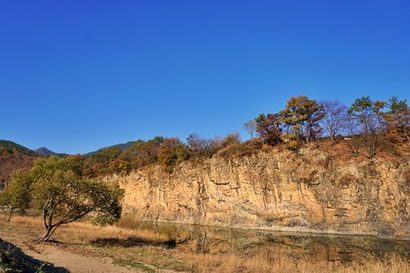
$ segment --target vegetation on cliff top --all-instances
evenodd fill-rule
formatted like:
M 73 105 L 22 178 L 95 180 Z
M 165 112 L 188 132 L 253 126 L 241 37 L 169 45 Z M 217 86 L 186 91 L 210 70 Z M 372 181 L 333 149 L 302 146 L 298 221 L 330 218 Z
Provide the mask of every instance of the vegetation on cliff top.
M 114 174 L 126 174 L 135 169 L 154 164 L 162 165 L 168 172 L 172 172 L 174 167 L 186 160 L 199 161 L 217 155 L 227 158 L 234 156 L 246 156 L 258 153 L 261 149 L 275 146 L 297 152 L 306 145 L 319 145 L 330 142 L 330 146 L 338 146 L 353 157 L 365 157 L 371 159 L 382 153 L 387 151 L 393 154 L 409 143 L 410 111 L 407 101 L 393 97 L 387 101 L 375 101 L 368 97 L 362 97 L 355 100 L 352 105 L 347 106 L 336 100 L 319 102 L 305 96 L 291 97 L 283 109 L 275 113 L 260 114 L 255 118 L 245 123 L 244 127 L 250 136 L 250 140 L 242 141 L 237 133 L 229 133 L 226 137 L 204 138 L 194 133 L 189 136 L 185 141 L 175 138 L 155 137 L 149 140 L 139 140 L 101 149 L 95 152 L 74 157 L 84 165 L 83 174 L 88 177 L 96 177 Z M 0 184 L 7 184 L 13 170 L 30 167 L 37 156 L 33 151 L 14 143 L 6 141 L 0 141 L 0 162 L 4 162 L 0 168 Z
M 315 144 L 319 145 L 328 141 L 332 145 L 343 143 L 344 152 L 349 154 L 353 157 L 363 156 L 371 160 L 382 152 L 387 151 L 394 153 L 397 147 L 409 144 L 410 109 L 406 101 L 393 97 L 387 101 L 375 101 L 368 97 L 362 97 L 355 100 L 349 107 L 338 101 L 329 101 L 319 102 L 304 96 L 289 98 L 284 109 L 276 113 L 261 114 L 254 119 L 245 123 L 245 128 L 252 138 L 248 141 L 242 142 L 238 134 L 234 133 L 222 138 L 207 139 L 195 134 L 190 135 L 185 142 L 177 138 L 156 137 L 146 141 L 139 140 L 135 142 L 126 149 L 115 147 L 100 150 L 83 158 L 89 176 L 100 176 L 114 173 L 125 174 L 132 170 L 153 164 L 160 164 L 170 173 L 176 165 L 186 160 L 201 160 L 212 157 L 217 154 L 224 157 L 239 156 L 246 156 L 256 153 L 264 147 L 278 146 L 297 152 L 305 145 Z

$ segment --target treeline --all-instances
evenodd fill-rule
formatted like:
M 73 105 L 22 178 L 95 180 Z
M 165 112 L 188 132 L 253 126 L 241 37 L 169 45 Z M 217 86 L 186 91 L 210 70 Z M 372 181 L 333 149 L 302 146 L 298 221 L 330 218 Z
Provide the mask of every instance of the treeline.
M 92 155 L 84 158 L 85 173 L 89 176 L 98 176 L 113 173 L 125 174 L 132 170 L 153 164 L 160 164 L 171 172 L 176 165 L 185 160 L 199 160 L 211 157 L 217 153 L 222 156 L 230 156 L 235 155 L 242 156 L 257 153 L 262 147 L 279 145 L 296 152 L 305 145 L 311 143 L 318 144 L 322 141 L 330 141 L 334 143 L 345 141 L 354 157 L 363 154 L 368 158 L 374 158 L 382 149 L 395 145 L 409 142 L 410 110 L 407 101 L 393 97 L 387 101 L 372 100 L 369 96 L 356 99 L 349 107 L 337 100 L 320 102 L 305 96 L 297 96 L 289 99 L 283 110 L 275 113 L 261 114 L 254 119 L 245 123 L 245 129 L 252 136 L 250 140 L 242 142 L 238 133 L 230 134 L 223 138 L 204 139 L 196 134 L 190 135 L 185 141 L 175 138 L 156 137 L 146 141 L 140 140 L 124 151 L 118 148 L 111 148 L 103 149 Z
M 84 173 L 89 176 L 99 176 L 114 173 L 125 174 L 132 170 L 157 163 L 165 167 L 168 172 L 172 172 L 173 168 L 180 163 L 189 159 L 202 159 L 211 157 L 218 152 L 228 147 L 242 144 L 239 135 L 235 133 L 229 135 L 224 138 L 217 138 L 211 139 L 203 138 L 196 134 L 190 135 L 185 142 L 175 137 L 170 138 L 158 137 L 145 141 L 141 140 L 136 141 L 131 147 L 123 151 L 119 148 L 115 147 L 103 149 L 90 156 L 80 157 L 79 159 L 83 160 L 85 168 Z
M 275 145 L 285 142 L 288 148 L 297 150 L 301 145 L 327 137 L 334 141 L 339 136 L 350 137 L 350 142 L 357 146 L 354 153 L 358 152 L 359 146 L 364 146 L 368 158 L 373 158 L 387 140 L 397 143 L 409 142 L 410 111 L 406 101 L 393 97 L 387 101 L 373 100 L 369 97 L 362 97 L 357 99 L 348 107 L 338 101 L 332 101 L 318 102 L 305 96 L 291 97 L 287 102 L 285 109 L 273 114 L 262 114 L 245 125 L 249 132 L 255 131 L 260 138 L 268 145 Z

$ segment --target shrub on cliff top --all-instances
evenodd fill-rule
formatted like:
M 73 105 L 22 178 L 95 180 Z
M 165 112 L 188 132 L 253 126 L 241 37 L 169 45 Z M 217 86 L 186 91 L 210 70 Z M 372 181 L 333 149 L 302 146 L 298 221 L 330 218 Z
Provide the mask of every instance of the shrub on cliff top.
M 263 145 L 263 141 L 259 139 L 252 139 L 242 143 L 238 143 L 230 145 L 220 151 L 219 154 L 222 157 L 226 159 L 235 157 L 239 157 L 250 156 L 256 154 L 262 149 Z
M 186 145 L 181 142 L 178 138 L 166 138 L 160 146 L 158 150 L 158 157 L 159 163 L 165 167 L 168 172 L 172 172 L 173 169 L 176 165 L 189 158 L 189 151 Z
M 197 134 L 194 133 L 189 136 L 186 141 L 189 149 L 191 159 L 192 158 L 208 158 L 215 154 L 221 146 L 221 141 L 217 139 L 210 139 L 201 137 Z

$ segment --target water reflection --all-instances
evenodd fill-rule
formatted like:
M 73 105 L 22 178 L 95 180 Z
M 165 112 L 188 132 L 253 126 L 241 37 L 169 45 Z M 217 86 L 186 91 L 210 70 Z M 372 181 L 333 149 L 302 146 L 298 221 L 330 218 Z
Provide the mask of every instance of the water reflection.
M 153 222 L 147 222 L 135 222 L 135 228 L 149 230 L 164 234 L 169 237 L 177 240 L 177 246 L 179 249 L 198 253 L 208 253 L 212 254 L 227 253 L 232 253 L 250 256 L 257 254 L 261 254 L 267 257 L 286 257 L 293 260 L 306 259 L 313 261 L 349 262 L 354 261 L 361 261 L 370 257 L 382 259 L 383 257 L 394 254 L 402 256 L 406 259 L 410 259 L 410 242 L 389 240 L 368 236 L 351 236 L 329 235 L 303 234 L 246 230 L 212 227 Z

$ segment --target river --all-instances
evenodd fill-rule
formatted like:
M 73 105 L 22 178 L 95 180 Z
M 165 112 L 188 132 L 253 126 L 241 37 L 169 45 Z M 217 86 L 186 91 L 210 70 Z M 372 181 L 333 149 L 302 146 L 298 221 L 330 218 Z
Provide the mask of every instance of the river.
M 263 252 L 263 255 L 279 257 L 277 256 L 285 257 L 296 260 L 303 259 L 308 259 L 312 261 L 325 261 L 347 263 L 354 261 L 362 261 L 371 258 L 382 259 L 388 255 L 399 255 L 406 259 L 410 260 L 410 241 L 383 239 L 372 236 L 332 235 L 264 231 L 258 230 L 250 230 L 191 225 L 157 222 L 140 221 L 135 223 L 134 228 L 148 230 L 164 234 L 169 238 L 175 239 L 177 243 L 176 247 L 186 251 L 215 254 L 222 253 L 242 254 L 252 256 L 259 252 Z

